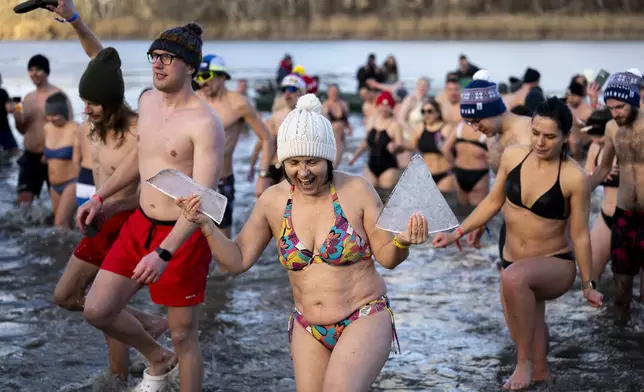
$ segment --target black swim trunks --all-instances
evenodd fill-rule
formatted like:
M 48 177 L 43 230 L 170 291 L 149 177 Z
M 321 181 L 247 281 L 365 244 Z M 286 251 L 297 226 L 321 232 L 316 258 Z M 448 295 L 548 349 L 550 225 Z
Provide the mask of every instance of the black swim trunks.
M 48 171 L 48 165 L 41 162 L 43 154 L 32 152 L 26 150 L 17 162 L 20 167 L 19 171 L 17 191 L 18 194 L 25 192 L 33 194 L 35 198 L 39 198 L 43 183 L 47 183 L 47 187 L 49 190 Z
M 613 216 L 613 223 L 611 233 L 611 250 L 612 260 L 611 267 L 614 274 L 634 276 L 638 274 L 644 263 L 644 212 L 636 212 L 625 210 L 617 207 Z
M 229 175 L 231 176 L 224 177 L 219 180 L 218 187 L 218 192 L 223 195 L 228 199 L 222 221 L 221 223 L 216 226 L 223 229 L 230 228 L 232 225 L 233 207 L 235 195 L 235 190 L 234 186 L 235 180 L 234 175 Z

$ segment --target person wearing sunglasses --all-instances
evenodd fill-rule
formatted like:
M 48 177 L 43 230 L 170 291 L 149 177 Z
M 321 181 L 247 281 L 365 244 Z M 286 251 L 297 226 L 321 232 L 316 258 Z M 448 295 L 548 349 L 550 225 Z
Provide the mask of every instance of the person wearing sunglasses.
M 217 113 L 221 119 L 225 130 L 225 149 L 221 177 L 218 184 L 218 192 L 224 195 L 228 200 L 222 221 L 219 225 L 223 233 L 230 238 L 232 234 L 233 210 L 235 195 L 235 180 L 233 166 L 233 154 L 240 136 L 247 125 L 256 133 L 263 154 L 260 166 L 262 171 L 268 171 L 274 151 L 274 142 L 270 133 L 253 106 L 247 98 L 238 93 L 227 89 L 226 82 L 232 78 L 222 57 L 214 54 L 210 54 L 203 57 L 198 73 L 195 79 L 200 86 L 197 95 L 206 101 Z M 256 183 L 256 193 L 257 197 L 272 184 L 268 178 L 260 177 Z
M 283 168 L 276 155 L 276 143 L 279 127 L 288 114 L 295 108 L 298 99 L 305 94 L 307 86 L 304 80 L 298 74 L 289 74 L 281 81 L 281 92 L 286 106 L 275 112 L 267 119 L 265 123 L 272 137 L 274 148 L 270 156 L 270 164 L 267 170 L 260 170 L 258 174 L 260 178 L 269 179 L 272 185 L 276 184 L 282 181 L 284 177 Z M 261 150 L 261 142 L 258 141 L 252 154 L 250 159 L 249 180 L 254 175 L 256 162 Z M 264 155 L 262 162 L 267 158 Z
M 487 138 L 489 163 L 492 170 L 497 173 L 504 150 L 509 146 L 514 144 L 529 145 L 532 132 L 531 117 L 519 116 L 508 111 L 498 91 L 496 83 L 489 82 L 489 71 L 484 69 L 475 73 L 474 80 L 467 85 L 461 96 L 460 111 L 464 122 L 476 131 L 484 134 Z M 485 230 L 481 227 L 473 231 L 467 238 L 467 242 L 472 246 L 478 247 L 482 235 Z M 499 254 L 501 254 L 505 240 L 505 222 L 499 234 Z
M 440 104 L 433 98 L 423 100 L 421 104 L 420 112 L 423 117 L 423 121 L 415 126 L 413 136 L 410 145 L 410 149 L 420 151 L 425 162 L 432 175 L 433 179 L 441 192 L 451 192 L 453 188 L 453 177 L 450 172 L 450 164 L 443 153 L 442 148 L 445 141 L 451 132 L 451 126 L 447 124 L 443 119 Z

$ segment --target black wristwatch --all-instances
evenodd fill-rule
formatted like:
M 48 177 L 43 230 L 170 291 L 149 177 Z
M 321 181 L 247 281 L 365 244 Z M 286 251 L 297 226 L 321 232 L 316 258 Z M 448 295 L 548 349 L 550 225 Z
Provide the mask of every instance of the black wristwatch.
M 258 174 L 260 178 L 266 178 L 270 176 L 269 172 L 267 171 L 269 170 L 260 170 Z
M 589 280 L 591 281 L 582 281 L 582 290 L 584 290 L 590 288 L 594 289 L 596 288 L 596 284 L 594 280 Z
M 171 260 L 172 256 L 172 255 L 169 251 L 164 249 L 160 247 L 157 247 L 155 251 L 156 251 L 159 256 L 163 261 L 168 262 Z

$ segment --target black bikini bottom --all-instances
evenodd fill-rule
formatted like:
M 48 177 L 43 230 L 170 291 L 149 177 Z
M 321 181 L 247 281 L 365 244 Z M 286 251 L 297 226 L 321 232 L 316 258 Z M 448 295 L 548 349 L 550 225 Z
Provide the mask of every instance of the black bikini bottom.
M 439 184 L 441 180 L 449 176 L 450 174 L 451 173 L 449 171 L 441 172 L 441 173 L 432 174 L 432 177 L 435 183 L 438 184 Z
M 383 173 L 389 169 L 397 169 L 398 167 L 397 165 L 391 164 L 392 165 L 373 164 L 369 163 L 368 166 L 369 170 L 374 174 L 376 178 L 379 178 Z
M 567 253 L 562 253 L 553 255 L 548 257 L 554 257 L 566 260 L 572 261 L 573 263 L 575 262 L 575 258 L 573 253 L 571 252 L 565 252 Z M 502 263 L 502 267 L 503 269 L 507 269 L 513 263 L 512 261 L 508 261 L 506 260 L 501 256 Z
M 457 181 L 459 186 L 464 192 L 469 193 L 474 187 L 483 177 L 489 173 L 489 169 L 473 170 L 455 167 L 452 169 Z

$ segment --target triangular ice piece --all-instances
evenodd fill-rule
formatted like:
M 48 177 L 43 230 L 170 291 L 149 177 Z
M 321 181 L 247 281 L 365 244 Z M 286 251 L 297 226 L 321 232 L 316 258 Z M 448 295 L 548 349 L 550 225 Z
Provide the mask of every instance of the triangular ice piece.
M 195 194 L 201 197 L 201 206 L 200 211 L 217 223 L 220 224 L 222 220 L 228 200 L 225 196 L 196 182 L 191 178 L 183 173 L 172 169 L 164 169 L 146 181 L 150 185 L 158 190 L 174 199 L 184 197 Z
M 387 202 L 376 223 L 377 228 L 396 233 L 400 233 L 406 231 L 409 219 L 415 213 L 420 212 L 427 218 L 428 234 L 450 230 L 459 226 L 459 222 L 436 185 L 429 170 L 420 155 L 415 155 L 393 190 Z

